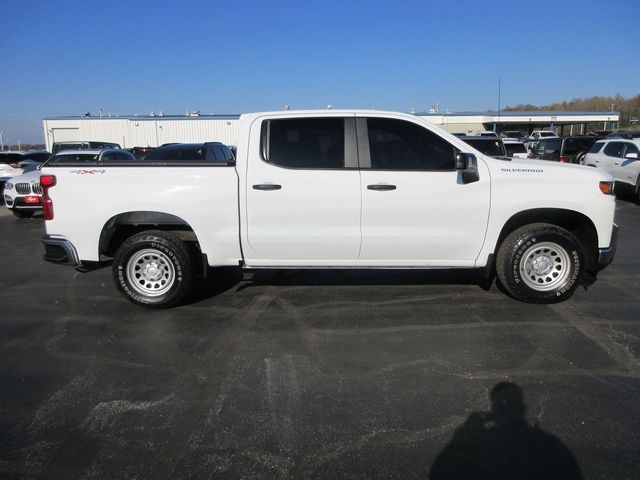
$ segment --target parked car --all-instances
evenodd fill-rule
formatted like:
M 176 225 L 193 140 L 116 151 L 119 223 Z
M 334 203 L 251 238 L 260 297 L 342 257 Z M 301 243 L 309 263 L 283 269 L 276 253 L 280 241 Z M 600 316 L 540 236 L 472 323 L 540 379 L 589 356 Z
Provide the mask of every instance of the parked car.
M 490 131 L 473 131 L 475 132 L 471 132 L 468 136 L 472 136 L 491 137 L 499 137 L 499 136 L 496 132 Z
M 154 150 L 155 150 L 155 147 L 134 147 L 132 148 L 127 148 L 126 150 L 132 153 L 136 158 L 140 160 L 145 158 L 148 154 Z
M 5 205 L 16 217 L 23 218 L 31 217 L 35 213 L 42 210 L 42 201 L 41 203 L 42 189 L 40 183 L 40 176 L 41 174 L 39 170 L 34 170 L 28 173 L 16 176 L 5 182 L 3 194 L 4 196 Z
M 568 137 L 546 138 L 540 140 L 529 156 L 529 158 L 534 159 L 557 161 L 563 163 L 582 163 L 583 158 L 593 145 L 598 139 L 597 137 L 587 136 L 572 136 Z
M 527 148 L 531 151 L 540 140 L 544 138 L 558 138 L 555 132 L 543 130 L 537 130 L 532 132 L 529 136 L 527 140 Z
M 640 201 L 640 140 L 636 139 L 634 140 L 610 138 L 597 141 L 585 156 L 584 165 L 595 167 L 602 169 L 609 173 L 616 181 L 616 185 L 621 184 L 625 187 L 631 187 Z
M 64 150 L 76 150 L 99 149 L 117 149 L 121 148 L 119 144 L 115 143 L 96 141 L 71 141 L 69 142 L 54 142 L 52 149 L 52 153 L 56 154 Z
M 0 152 L 0 184 L 15 176 L 34 169 L 48 159 L 52 155 L 46 151 L 10 151 L 8 152 Z
M 115 285 L 125 298 L 138 305 L 158 308 L 176 305 L 185 299 L 200 275 L 210 272 L 208 267 L 237 266 L 248 269 L 315 268 L 476 268 L 489 278 L 495 270 L 500 283 L 514 298 L 533 303 L 556 303 L 572 296 L 585 272 L 597 272 L 612 261 L 616 246 L 615 201 L 611 176 L 605 172 L 573 165 L 515 159 L 499 160 L 483 154 L 423 118 L 409 114 L 363 110 L 322 110 L 254 113 L 240 116 L 237 162 L 185 162 L 180 160 L 148 161 L 162 149 L 150 153 L 140 169 L 104 164 L 96 169 L 73 169 L 50 162 L 42 170 L 45 260 L 84 269 L 110 264 Z
M 477 150 L 484 154 L 497 158 L 503 158 L 508 156 L 503 140 L 497 137 L 481 136 L 465 136 L 459 138 Z
M 522 139 L 529 137 L 527 136 L 529 135 L 525 132 L 521 131 L 504 131 L 499 135 L 504 139 L 508 138 L 510 139 L 514 139 L 522 141 Z
M 145 162 L 160 161 L 208 162 L 233 163 L 235 158 L 229 147 L 219 142 L 205 142 L 205 143 L 171 144 L 157 148 L 144 157 Z
M 609 138 L 616 138 L 635 139 L 640 138 L 640 131 L 630 131 L 620 130 L 622 131 L 613 132 L 606 136 Z
M 517 139 L 511 138 L 503 138 L 502 140 L 507 153 L 507 156 L 517 158 L 528 158 L 529 153 L 528 152 L 525 144 Z
M 114 163 L 129 163 L 138 161 L 134 155 L 126 150 L 117 148 L 119 149 L 99 149 L 77 150 L 64 150 L 53 156 L 45 163 L 45 166 L 58 165 L 75 165 L 82 166 L 96 164 L 100 164 L 105 162 Z

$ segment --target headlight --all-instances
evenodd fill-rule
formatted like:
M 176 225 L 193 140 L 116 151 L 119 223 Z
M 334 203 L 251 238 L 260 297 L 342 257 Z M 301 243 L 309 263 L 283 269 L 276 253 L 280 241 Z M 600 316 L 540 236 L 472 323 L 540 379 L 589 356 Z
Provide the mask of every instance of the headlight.
M 11 182 L 7 181 L 5 184 L 4 189 L 7 190 L 12 190 L 13 188 L 13 184 Z

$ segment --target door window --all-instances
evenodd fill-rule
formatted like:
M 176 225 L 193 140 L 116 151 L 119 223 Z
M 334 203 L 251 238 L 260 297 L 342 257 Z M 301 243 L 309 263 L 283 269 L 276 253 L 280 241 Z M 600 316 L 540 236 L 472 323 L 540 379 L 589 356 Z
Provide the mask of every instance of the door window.
M 615 141 L 607 144 L 603 151 L 605 155 L 619 158 L 623 157 L 622 152 L 624 148 L 624 142 L 615 142 Z
M 637 147 L 633 144 L 629 143 L 624 143 L 624 148 L 622 153 L 622 157 L 625 157 L 627 154 L 632 153 L 640 154 L 640 152 Z
M 455 149 L 453 145 L 434 133 L 423 127 L 413 123 L 401 120 L 378 118 L 369 118 L 367 121 L 371 161 L 371 168 L 382 170 L 439 171 L 454 170 Z
M 272 164 L 288 168 L 311 169 L 339 169 L 345 167 L 345 143 L 344 122 L 343 118 L 305 118 L 301 119 L 292 119 L 270 120 L 263 127 L 263 134 L 267 144 L 263 148 L 263 154 L 264 160 Z

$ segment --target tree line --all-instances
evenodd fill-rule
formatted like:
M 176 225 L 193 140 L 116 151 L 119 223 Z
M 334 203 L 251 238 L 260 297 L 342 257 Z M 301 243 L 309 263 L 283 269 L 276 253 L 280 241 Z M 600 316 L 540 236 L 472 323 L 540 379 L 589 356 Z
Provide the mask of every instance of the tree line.
M 548 105 L 540 106 L 529 104 L 521 104 L 511 107 L 506 107 L 504 111 L 573 111 L 596 112 L 607 112 L 614 111 L 620 113 L 620 117 L 619 128 L 638 128 L 638 125 L 631 125 L 630 119 L 640 117 L 640 94 L 630 97 L 625 97 L 619 94 L 612 96 L 594 96 L 586 98 L 575 98 L 569 101 L 556 102 Z

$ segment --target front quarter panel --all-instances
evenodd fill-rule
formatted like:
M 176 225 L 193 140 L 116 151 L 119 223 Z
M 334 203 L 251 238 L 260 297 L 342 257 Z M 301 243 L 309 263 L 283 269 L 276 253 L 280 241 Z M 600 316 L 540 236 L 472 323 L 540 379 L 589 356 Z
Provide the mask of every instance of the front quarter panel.
M 492 179 L 492 199 L 487 240 L 476 265 L 481 266 L 486 264 L 489 255 L 495 252 L 498 240 L 503 227 L 509 219 L 520 212 L 538 209 L 560 209 L 578 212 L 589 218 L 595 226 L 598 238 L 598 248 L 604 248 L 610 245 L 615 208 L 615 196 L 603 194 L 599 188 L 599 181 L 611 181 L 612 177 L 602 170 L 579 165 L 552 163 L 541 161 L 516 161 L 506 162 L 484 157 L 490 166 Z

